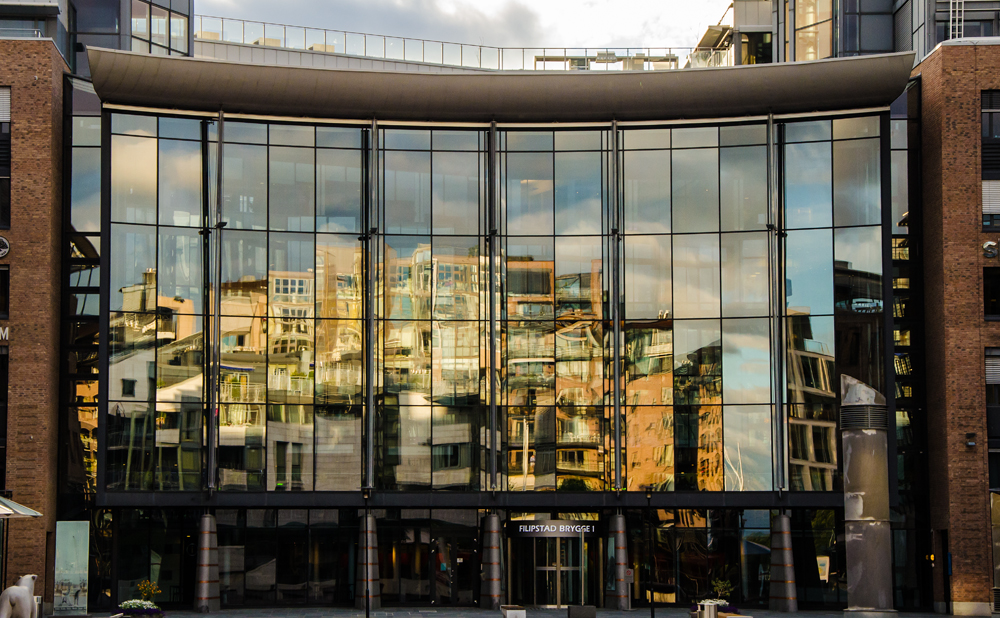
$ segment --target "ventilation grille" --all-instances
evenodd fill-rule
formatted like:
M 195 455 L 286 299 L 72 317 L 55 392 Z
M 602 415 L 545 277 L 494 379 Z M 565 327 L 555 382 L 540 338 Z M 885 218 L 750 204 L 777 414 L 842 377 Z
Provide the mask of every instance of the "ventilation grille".
M 1000 588 L 993 588 L 993 606 L 992 613 L 1000 613 Z
M 985 364 L 986 384 L 1000 384 L 1000 356 L 987 356 L 985 359 Z
M 983 214 L 1000 214 L 1000 180 L 985 180 L 982 182 Z
M 841 407 L 841 429 L 888 429 L 887 407 L 883 405 L 852 405 Z
M 912 3 L 907 0 L 895 14 L 895 51 L 912 51 Z
M 0 122 L 11 122 L 11 89 L 8 87 L 0 87 Z

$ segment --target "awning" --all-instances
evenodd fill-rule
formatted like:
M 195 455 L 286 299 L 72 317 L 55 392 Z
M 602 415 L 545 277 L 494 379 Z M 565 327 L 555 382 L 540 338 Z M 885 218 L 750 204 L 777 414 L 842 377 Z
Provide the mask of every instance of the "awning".
M 248 64 L 200 58 L 154 56 L 141 53 L 89 48 L 88 57 L 95 90 L 104 103 L 197 111 L 321 118 L 456 122 L 592 122 L 715 118 L 886 107 L 904 91 L 914 60 L 914 52 L 886 54 L 795 63 L 760 64 L 734 67 L 654 71 L 510 71 L 451 73 L 370 71 Z
M 30 508 L 13 501 L 9 499 L 0 497 L 0 519 L 27 518 L 41 517 L 42 514 Z

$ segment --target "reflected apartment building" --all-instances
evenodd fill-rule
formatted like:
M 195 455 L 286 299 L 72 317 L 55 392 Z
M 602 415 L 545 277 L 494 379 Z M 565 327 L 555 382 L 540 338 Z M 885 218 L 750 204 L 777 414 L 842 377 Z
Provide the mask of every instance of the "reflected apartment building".
M 390 57 L 391 37 L 381 37 L 382 58 L 361 58 L 331 30 L 293 44 L 293 28 L 195 16 L 189 2 L 118 2 L 105 23 L 90 11 L 66 32 L 92 49 L 70 55 L 50 41 L 67 75 L 55 87 L 64 106 L 63 326 L 60 371 L 58 480 L 38 501 L 28 489 L 17 445 L 9 447 L 7 488 L 47 513 L 43 529 L 58 535 L 57 522 L 90 521 L 90 610 L 109 611 L 151 578 L 164 590 L 156 601 L 174 609 L 196 606 L 197 550 L 205 514 L 218 526 L 221 607 L 364 605 L 366 575 L 374 602 L 390 605 L 603 605 L 660 603 L 685 606 L 710 594 L 713 579 L 730 580 L 737 605 L 765 608 L 778 595 L 771 537 L 788 517 L 796 595 L 801 608 L 853 607 L 849 531 L 844 380 L 863 383 L 885 398 L 892 529 L 891 594 L 896 608 L 978 610 L 989 583 L 965 584 L 974 567 L 959 557 L 951 580 L 940 575 L 941 558 L 967 542 L 939 518 L 931 530 L 926 460 L 929 443 L 923 364 L 919 104 L 910 55 L 853 56 L 914 49 L 921 59 L 953 25 L 922 2 L 734 2 L 734 26 L 713 26 L 689 57 L 684 71 L 675 53 L 572 50 L 534 55 L 535 68 L 574 69 L 535 75 L 506 64 L 512 50 L 478 49 L 475 68 L 420 56 Z M 39 571 L 49 583 L 59 569 L 13 525 L 12 547 L 35 560 L 8 566 Z M 965 29 L 990 34 L 996 9 L 966 1 Z M 23 387 L 11 384 L 10 419 L 25 419 Z M 582 532 L 542 534 L 522 531 L 549 524 Z M 67 592 L 44 583 L 47 602 Z M 372 529 L 377 549 L 363 547 L 364 531 Z

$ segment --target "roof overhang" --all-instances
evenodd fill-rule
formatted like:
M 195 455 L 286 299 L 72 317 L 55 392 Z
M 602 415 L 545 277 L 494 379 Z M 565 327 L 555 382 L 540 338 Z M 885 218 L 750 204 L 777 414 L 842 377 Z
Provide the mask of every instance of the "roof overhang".
M 211 59 L 155 56 L 90 47 L 88 53 L 94 88 L 104 103 L 198 111 L 322 118 L 470 122 L 596 122 L 617 120 L 654 120 L 730 117 L 854 109 L 887 106 L 904 91 L 915 58 L 912 52 L 806 62 L 663 71 L 508 71 L 465 73 L 429 73 L 343 70 L 236 63 Z

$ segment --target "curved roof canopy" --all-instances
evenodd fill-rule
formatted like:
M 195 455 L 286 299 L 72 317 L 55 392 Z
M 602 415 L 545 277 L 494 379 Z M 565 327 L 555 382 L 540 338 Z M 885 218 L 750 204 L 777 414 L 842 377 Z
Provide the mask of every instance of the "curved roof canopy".
M 247 64 L 196 58 L 150 56 L 146 54 L 91 48 L 87 51 L 95 90 L 105 103 L 200 111 L 324 118 L 470 122 L 573 122 L 726 117 L 835 110 L 887 106 L 904 91 L 915 58 L 912 52 L 806 62 L 665 71 L 587 71 L 559 72 L 513 71 L 461 73 L 427 73 L 345 70 Z

